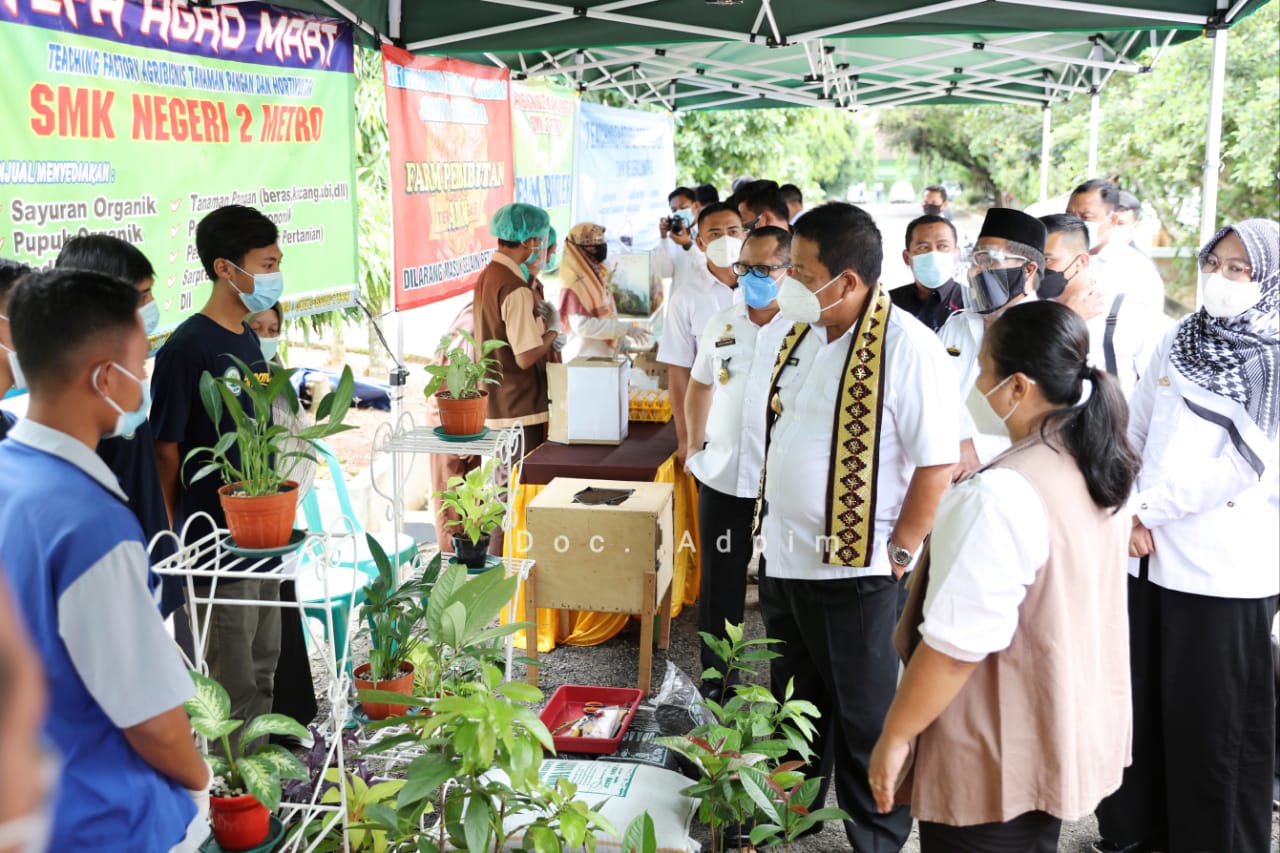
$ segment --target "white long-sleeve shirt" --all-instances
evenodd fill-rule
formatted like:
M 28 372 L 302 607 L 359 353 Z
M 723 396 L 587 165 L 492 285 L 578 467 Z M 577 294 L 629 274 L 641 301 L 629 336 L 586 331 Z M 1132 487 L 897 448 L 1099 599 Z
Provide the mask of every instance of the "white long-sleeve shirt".
M 1280 594 L 1280 447 L 1274 439 L 1261 456 L 1266 468 L 1261 478 L 1236 450 L 1224 428 L 1192 413 L 1170 377 L 1174 369 L 1169 360 L 1172 332 L 1163 341 L 1130 401 L 1129 437 L 1143 459 L 1130 509 L 1152 532 L 1155 549 L 1149 560 L 1149 580 L 1162 587 L 1181 592 L 1228 598 L 1260 598 Z M 1131 560 L 1130 574 L 1138 576 L 1139 560 Z

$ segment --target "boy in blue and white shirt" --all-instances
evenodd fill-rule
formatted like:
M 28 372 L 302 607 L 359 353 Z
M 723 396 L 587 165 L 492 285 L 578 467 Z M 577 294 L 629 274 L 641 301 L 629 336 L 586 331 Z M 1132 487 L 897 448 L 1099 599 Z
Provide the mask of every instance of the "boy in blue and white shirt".
M 159 585 L 149 566 L 141 529 L 115 477 L 93 451 L 101 437 L 125 433 L 145 413 L 142 386 L 148 344 L 137 310 L 137 294 L 132 286 L 95 272 L 60 270 L 23 278 L 9 299 L 8 316 L 31 398 L 27 414 L 0 444 L 0 564 L 43 663 L 51 696 L 44 734 L 62 755 L 64 765 L 50 849 L 62 851 L 194 851 L 207 835 L 208 768 L 196 749 L 183 704 L 195 691 L 175 645 L 165 632 L 157 606 Z

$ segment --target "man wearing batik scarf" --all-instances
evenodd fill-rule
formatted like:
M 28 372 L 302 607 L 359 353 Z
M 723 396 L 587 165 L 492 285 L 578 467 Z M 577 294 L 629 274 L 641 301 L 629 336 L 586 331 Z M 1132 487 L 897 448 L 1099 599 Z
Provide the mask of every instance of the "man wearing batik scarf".
M 791 276 L 782 280 L 777 300 L 784 317 L 795 323 L 783 343 L 771 380 L 761 516 L 760 600 L 766 635 L 781 641 L 771 668 L 771 688 L 780 697 L 792 680 L 796 697 L 813 702 L 822 714 L 814 750 L 834 772 L 838 804 L 854 818 L 844 824 L 851 845 L 864 853 L 899 850 L 908 837 L 912 818 L 905 807 L 880 815 L 868 786 L 869 756 L 894 693 L 898 668 L 891 637 L 898 613 L 899 582 L 915 561 L 958 457 L 960 400 L 954 373 L 935 334 L 908 313 L 895 308 L 879 282 L 883 254 L 880 234 L 867 212 L 845 203 L 830 203 L 808 211 L 794 226 Z
M 1129 605 L 1134 735 L 1133 759 L 1119 791 L 1099 807 L 1100 851 L 1263 851 L 1271 846 L 1271 791 L 1275 757 L 1275 689 L 1269 636 L 1280 598 L 1280 456 L 1280 225 L 1271 220 L 1248 220 L 1219 231 L 1200 252 L 1202 308 L 1182 320 L 1161 345 L 1130 400 L 1129 436 L 1143 459 L 1131 504 Z

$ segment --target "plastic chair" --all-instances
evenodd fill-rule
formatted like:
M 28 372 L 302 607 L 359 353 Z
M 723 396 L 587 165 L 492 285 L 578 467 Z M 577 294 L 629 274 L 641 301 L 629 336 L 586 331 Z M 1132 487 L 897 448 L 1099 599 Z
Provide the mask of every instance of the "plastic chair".
M 352 507 L 343 472 L 339 461 L 331 448 L 323 442 L 317 442 L 319 454 L 328 467 L 337 495 L 341 514 L 346 526 L 354 535 L 353 541 L 344 541 L 330 558 L 333 565 L 357 569 L 372 578 L 377 578 L 377 569 L 365 538 L 366 532 L 357 519 Z M 394 561 L 398 553 L 400 566 L 412 561 L 418 555 L 418 544 L 411 535 L 397 531 L 393 533 L 378 533 L 372 534 L 387 555 Z M 314 531 L 328 530 L 320 511 L 319 503 L 314 486 L 301 502 L 308 529 Z
M 302 564 L 296 576 L 296 592 L 304 617 L 319 620 L 326 639 L 334 650 L 335 661 L 347 654 L 346 670 L 349 675 L 353 668 L 347 644 L 347 638 L 352 619 L 352 611 L 365 600 L 364 588 L 368 578 L 354 568 L 331 565 L 325 568 L 325 577 L 321 576 L 320 571 L 324 564 L 301 554 Z M 332 611 L 333 635 L 330 638 L 327 615 Z M 326 578 L 328 582 L 329 597 L 326 604 L 325 591 Z M 310 632 L 304 632 L 305 639 L 310 643 Z

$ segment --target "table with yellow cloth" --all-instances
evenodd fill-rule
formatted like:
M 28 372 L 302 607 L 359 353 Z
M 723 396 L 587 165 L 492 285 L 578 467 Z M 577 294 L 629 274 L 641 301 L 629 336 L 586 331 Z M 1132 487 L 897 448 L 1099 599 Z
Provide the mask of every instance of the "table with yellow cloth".
M 628 439 L 618 446 L 545 444 L 526 456 L 520 470 L 517 489 L 511 497 L 514 503 L 514 526 L 505 536 L 504 557 L 526 558 L 526 507 L 554 477 L 673 483 L 675 550 L 672 587 L 672 617 L 696 600 L 699 588 L 697 509 L 697 483 L 685 470 L 676 456 L 677 441 L 674 423 L 630 423 Z M 561 632 L 561 613 L 555 609 L 537 609 L 538 653 L 553 651 L 557 643 L 592 645 L 603 643 L 621 631 L 631 617 L 626 614 L 572 611 L 567 633 Z M 517 593 L 517 621 L 526 621 L 523 589 Z M 516 645 L 526 649 L 524 631 L 515 636 Z

